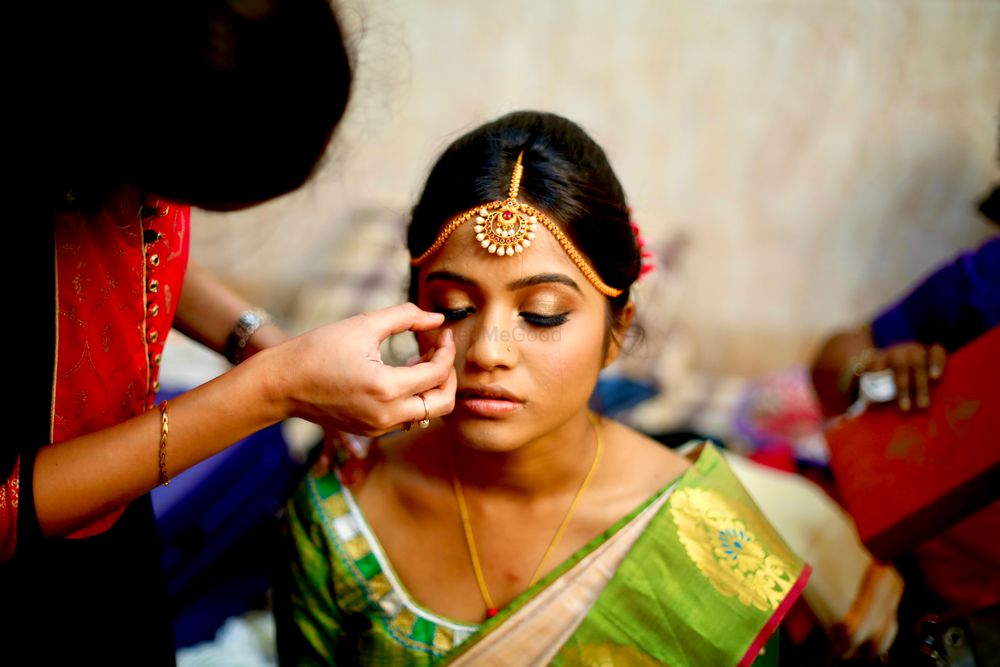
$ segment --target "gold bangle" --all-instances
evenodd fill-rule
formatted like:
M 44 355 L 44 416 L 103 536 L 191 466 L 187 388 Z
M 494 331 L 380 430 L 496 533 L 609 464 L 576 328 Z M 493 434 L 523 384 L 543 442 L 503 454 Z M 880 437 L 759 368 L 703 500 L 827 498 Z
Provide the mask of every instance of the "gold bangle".
M 164 486 L 169 486 L 170 480 L 167 472 L 166 461 L 166 449 L 169 430 L 168 402 L 165 400 L 160 403 L 161 427 L 159 445 L 159 483 Z

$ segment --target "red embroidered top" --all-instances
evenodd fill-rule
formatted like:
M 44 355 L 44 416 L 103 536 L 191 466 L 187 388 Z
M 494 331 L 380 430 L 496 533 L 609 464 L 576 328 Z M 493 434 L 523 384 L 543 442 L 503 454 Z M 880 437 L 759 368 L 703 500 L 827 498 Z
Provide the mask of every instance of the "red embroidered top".
M 136 192 L 120 191 L 99 214 L 66 213 L 57 215 L 54 223 L 56 283 L 55 354 L 51 402 L 50 443 L 57 443 L 114 425 L 153 407 L 163 346 L 174 317 L 188 260 L 190 208 L 152 200 L 142 201 Z M 16 547 L 21 459 L 0 488 L 0 563 L 12 558 Z M 84 537 L 105 531 L 120 517 L 123 507 L 70 537 Z

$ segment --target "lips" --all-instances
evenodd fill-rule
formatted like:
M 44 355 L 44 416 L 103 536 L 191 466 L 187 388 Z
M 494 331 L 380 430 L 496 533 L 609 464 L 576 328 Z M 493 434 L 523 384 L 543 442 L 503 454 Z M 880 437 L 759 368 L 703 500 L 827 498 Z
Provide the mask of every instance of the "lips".
M 523 403 L 523 400 L 499 385 L 491 385 L 483 387 L 468 387 L 462 388 L 457 391 L 457 398 L 461 400 L 465 398 L 477 398 L 503 400 L 514 401 L 512 402 Z
M 496 418 L 509 415 L 523 408 L 524 401 L 514 394 L 497 384 L 483 387 L 466 387 L 459 390 L 456 396 L 456 406 L 475 416 Z

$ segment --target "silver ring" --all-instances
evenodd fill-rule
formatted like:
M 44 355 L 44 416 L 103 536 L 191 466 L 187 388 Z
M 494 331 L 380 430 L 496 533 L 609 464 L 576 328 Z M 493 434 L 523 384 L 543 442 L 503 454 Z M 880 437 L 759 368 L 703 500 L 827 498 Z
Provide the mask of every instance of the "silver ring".
M 421 429 L 425 429 L 429 427 L 430 422 L 429 417 L 429 409 L 425 397 L 421 394 L 419 396 L 423 402 L 424 412 L 424 418 L 418 422 Z

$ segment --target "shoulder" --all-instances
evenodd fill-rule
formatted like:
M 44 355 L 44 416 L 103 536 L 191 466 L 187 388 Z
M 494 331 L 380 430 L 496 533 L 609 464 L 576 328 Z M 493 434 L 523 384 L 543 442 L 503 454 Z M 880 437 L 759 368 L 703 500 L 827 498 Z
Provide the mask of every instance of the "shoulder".
M 445 458 L 442 454 L 442 428 L 438 425 L 426 430 L 395 433 L 375 440 L 370 447 L 368 457 L 356 466 L 361 472 L 349 475 L 341 474 L 344 484 L 358 501 L 360 507 L 365 510 L 373 501 L 381 504 L 392 498 L 397 503 L 420 506 L 429 498 L 435 497 L 445 481 L 450 479 Z M 450 482 L 444 486 L 450 489 Z
M 661 490 L 682 476 L 691 465 L 690 461 L 668 447 L 622 423 L 608 419 L 601 420 L 606 446 L 606 463 L 612 480 L 617 483 L 627 480 L 627 487 L 634 495 L 645 498 Z
M 688 459 L 667 446 L 623 423 L 603 417 L 601 421 L 605 439 L 609 447 L 616 447 L 629 454 L 638 462 L 651 465 L 656 468 L 669 470 L 675 472 L 682 472 L 691 464 Z

